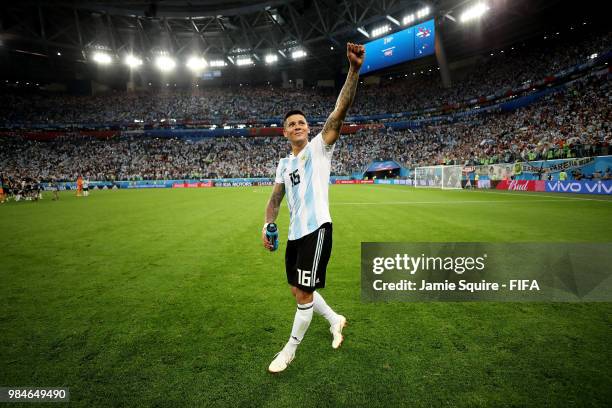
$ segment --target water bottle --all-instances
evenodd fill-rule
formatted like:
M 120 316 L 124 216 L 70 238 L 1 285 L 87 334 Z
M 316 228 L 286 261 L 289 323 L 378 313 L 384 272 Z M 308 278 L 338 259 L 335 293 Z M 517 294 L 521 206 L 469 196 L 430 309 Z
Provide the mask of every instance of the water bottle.
M 272 245 L 272 247 L 271 251 L 274 251 L 278 249 L 278 229 L 276 224 L 274 223 L 269 223 L 266 228 L 266 236 L 268 240 Z

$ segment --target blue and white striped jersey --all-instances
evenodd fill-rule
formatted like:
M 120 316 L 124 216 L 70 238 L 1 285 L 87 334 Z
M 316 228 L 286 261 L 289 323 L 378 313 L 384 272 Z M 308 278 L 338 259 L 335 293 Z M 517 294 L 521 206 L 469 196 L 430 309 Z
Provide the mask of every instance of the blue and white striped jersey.
M 292 153 L 287 157 L 280 160 L 276 172 L 275 183 L 284 184 L 290 216 L 288 239 L 295 240 L 315 231 L 323 224 L 332 220 L 329 211 L 328 191 L 332 156 L 334 145 L 326 145 L 320 132 L 295 157 Z

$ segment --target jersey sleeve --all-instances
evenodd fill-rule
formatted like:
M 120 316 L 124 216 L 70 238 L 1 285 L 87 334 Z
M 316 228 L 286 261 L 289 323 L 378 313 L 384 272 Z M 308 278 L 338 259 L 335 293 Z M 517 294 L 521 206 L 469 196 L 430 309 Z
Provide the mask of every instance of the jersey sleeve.
M 276 173 L 274 182 L 278 184 L 284 184 L 284 181 L 282 176 L 283 160 L 280 160 L 276 170 Z
M 326 144 L 322 137 L 322 133 L 320 131 L 311 141 L 313 154 L 318 156 L 323 157 L 329 161 L 331 161 L 332 155 L 334 150 L 335 144 L 330 145 Z

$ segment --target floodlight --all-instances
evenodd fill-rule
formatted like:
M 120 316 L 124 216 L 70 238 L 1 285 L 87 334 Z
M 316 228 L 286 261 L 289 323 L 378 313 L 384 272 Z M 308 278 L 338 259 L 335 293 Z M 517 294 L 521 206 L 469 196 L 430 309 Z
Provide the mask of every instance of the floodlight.
M 390 31 L 391 29 L 389 25 L 384 25 L 374 29 L 371 31 L 372 37 L 377 37 L 386 33 Z
M 302 50 L 299 50 L 292 52 L 292 54 L 291 54 L 293 59 L 297 59 L 305 57 L 308 54 L 304 51 Z
M 131 68 L 136 68 L 142 65 L 142 60 L 139 58 L 131 54 L 126 56 L 124 61 L 126 65 L 127 65 Z
M 223 67 L 227 65 L 225 61 L 223 60 L 213 60 L 209 62 L 209 66 L 212 67 Z
M 241 66 L 252 65 L 253 63 L 252 58 L 250 57 L 240 57 L 236 59 L 236 64 L 237 66 Z
M 278 58 L 277 55 L 273 54 L 269 54 L 265 56 L 265 63 L 268 64 L 272 64 L 276 62 L 277 62 Z
M 191 56 L 187 61 L 186 66 L 191 70 L 195 72 L 197 72 L 203 70 L 207 65 L 206 61 L 203 58 L 195 56 Z
M 402 21 L 403 25 L 407 25 L 415 21 L 415 15 L 413 14 L 412 14 L 405 16 Z
M 478 3 L 466 9 L 460 16 L 460 22 L 464 23 L 472 20 L 480 18 L 485 12 L 489 10 L 489 7 L 484 3 Z
M 174 69 L 176 65 L 176 62 L 171 58 L 167 56 L 163 55 L 156 57 L 156 65 L 161 71 L 166 72 L 170 71 Z
M 106 53 L 102 52 L 95 52 L 92 57 L 93 60 L 98 63 L 102 65 L 107 65 L 111 63 L 112 59 L 110 55 Z
M 422 18 L 426 16 L 430 13 L 430 8 L 428 7 L 424 7 L 424 8 L 418 11 L 417 14 L 417 18 L 421 19 Z

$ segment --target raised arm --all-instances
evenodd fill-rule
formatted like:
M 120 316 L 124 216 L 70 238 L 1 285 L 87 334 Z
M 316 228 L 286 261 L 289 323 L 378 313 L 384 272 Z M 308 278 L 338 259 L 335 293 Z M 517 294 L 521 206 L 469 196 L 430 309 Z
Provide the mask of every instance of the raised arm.
M 347 43 L 347 55 L 350 65 L 346 80 L 339 95 L 334 109 L 328 118 L 322 130 L 322 136 L 326 144 L 331 145 L 338 139 L 342 125 L 348 111 L 354 100 L 359 76 L 359 71 L 364 60 L 365 56 L 365 49 L 363 45 Z
M 275 222 L 278 215 L 281 203 L 285 194 L 285 189 L 284 184 L 275 183 L 274 185 L 272 194 L 270 198 L 266 207 L 265 216 L 265 224 L 269 223 Z M 262 231 L 262 240 L 265 248 L 272 251 L 273 247 L 267 239 L 266 236 L 265 225 Z

